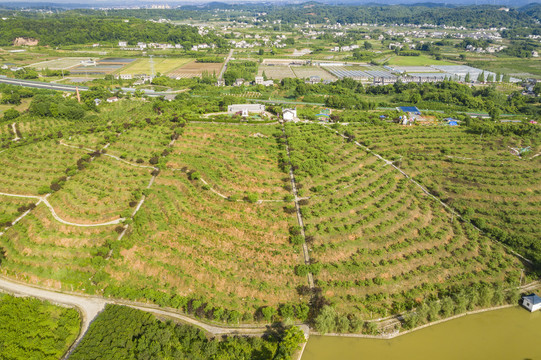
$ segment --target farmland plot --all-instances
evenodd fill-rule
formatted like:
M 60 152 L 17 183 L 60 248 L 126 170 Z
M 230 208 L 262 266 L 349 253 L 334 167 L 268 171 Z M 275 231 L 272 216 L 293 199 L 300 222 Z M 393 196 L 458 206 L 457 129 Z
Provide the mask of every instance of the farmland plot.
M 451 287 L 481 280 L 489 283 L 518 282 L 519 261 L 504 252 L 503 248 L 482 236 L 471 225 L 460 223 L 437 202 L 430 198 L 405 177 L 382 161 L 319 125 L 290 126 L 287 130 L 292 148 L 292 160 L 297 178 L 302 187 L 302 195 L 311 197 L 301 208 L 305 221 L 307 234 L 315 261 L 316 283 L 342 313 L 359 313 L 365 318 L 380 317 L 408 309 L 424 298 L 444 292 Z
M 268 79 L 277 80 L 281 80 L 285 78 L 296 78 L 296 74 L 292 71 L 290 66 L 279 66 L 259 65 L 258 72 L 258 76 L 263 76 L 263 72 Z
M 207 72 L 211 75 L 215 74 L 218 75 L 224 63 L 199 63 L 192 61 L 168 73 L 167 76 L 174 78 L 186 78 L 201 77 L 203 73 Z
M 232 202 L 218 198 L 203 188 L 199 182 L 189 180 L 185 173 L 164 171 L 156 180 L 142 210 L 135 216 L 133 233 L 123 239 L 120 257 L 114 257 L 105 270 L 121 287 L 146 288 L 150 287 L 165 292 L 173 292 L 180 295 L 212 299 L 211 304 L 238 310 L 247 310 L 263 305 L 276 305 L 281 302 L 292 301 L 299 298 L 294 288 L 305 280 L 291 277 L 294 266 L 300 262 L 300 255 L 288 241 L 288 226 L 294 224 L 295 218 L 291 215 L 285 214 L 280 203 L 251 204 L 243 202 Z
M 390 158 L 401 159 L 401 167 L 467 218 L 497 238 L 516 248 L 523 248 L 523 254 L 535 256 L 539 237 L 541 217 L 541 158 L 532 156 L 541 150 L 541 145 L 513 136 L 481 136 L 468 133 L 465 129 L 446 127 L 418 128 L 357 126 L 352 128 L 360 141 L 369 146 L 379 153 Z M 531 151 L 520 158 L 511 154 L 510 147 L 524 147 L 531 144 Z
M 62 189 L 52 195 L 49 200 L 56 212 L 63 220 L 80 223 L 99 223 L 129 216 L 130 203 L 134 207 L 142 196 L 142 191 L 148 184 L 151 178 L 150 169 L 140 168 L 128 165 L 106 156 L 102 156 L 89 163 L 87 168 L 79 172 L 66 182 Z
M 154 57 L 152 61 L 153 61 L 154 65 L 154 73 L 166 74 L 171 71 L 191 61 L 193 59 L 166 58 L 158 58 Z M 127 67 L 121 70 L 119 74 L 146 74 L 150 75 L 152 71 L 150 59 L 146 58 L 142 58 L 132 63 Z
M 116 238 L 117 234 L 114 230 L 114 226 L 83 228 L 64 225 L 54 219 L 44 204 L 40 204 L 37 208 L 3 235 L 0 239 L 0 245 L 5 252 L 5 256 L 0 271 L 3 275 L 15 276 L 19 279 L 59 289 L 84 289 L 89 283 L 89 279 L 95 271 L 94 267 L 101 263 L 109 250 L 108 244 Z
M 172 130 L 164 126 L 156 125 L 155 126 L 139 127 L 133 127 L 122 134 L 120 139 L 110 146 L 107 150 L 107 154 L 115 155 L 133 163 L 149 166 L 149 161 L 152 157 L 157 156 L 165 150 L 167 146 L 171 141 Z
M 43 186 L 49 186 L 52 181 L 64 176 L 67 168 L 75 165 L 81 154 L 80 150 L 63 147 L 51 140 L 48 140 L 19 147 L 8 149 L 0 155 L 0 192 L 27 195 L 38 195 L 38 189 Z
M 226 196 L 236 195 L 239 199 L 251 192 L 257 194 L 259 199 L 281 199 L 289 193 L 284 188 L 288 183 L 287 175 L 280 171 L 278 167 L 278 147 L 274 136 L 279 130 L 272 126 L 232 126 L 211 124 L 189 125 L 181 140 L 177 142 L 173 152 L 169 158 L 168 168 L 182 168 L 186 167 L 188 171 L 196 171 L 215 189 Z
M 296 77 L 303 79 L 309 78 L 312 76 L 319 76 L 323 80 L 335 81 L 337 78 L 328 72 L 323 69 L 319 67 L 314 66 L 298 67 L 296 66 L 291 68 L 294 73 L 295 73 Z

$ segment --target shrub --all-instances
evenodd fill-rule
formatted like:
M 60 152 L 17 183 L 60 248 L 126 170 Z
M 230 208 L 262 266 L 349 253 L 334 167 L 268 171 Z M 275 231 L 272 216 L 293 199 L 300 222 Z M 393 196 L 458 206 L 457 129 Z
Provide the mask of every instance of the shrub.
M 193 181 L 201 179 L 200 178 L 200 174 L 198 172 L 194 171 L 188 174 L 189 179 Z
M 3 120 L 11 120 L 16 118 L 20 116 L 20 112 L 14 109 L 9 109 L 4 112 Z
M 44 186 L 39 187 L 38 190 L 38 194 L 41 195 L 48 194 L 51 190 L 49 186 L 44 185 Z
M 245 197 L 245 200 L 250 203 L 256 203 L 258 201 L 258 197 L 257 194 L 251 193 Z
M 295 245 L 300 245 L 304 243 L 304 239 L 302 235 L 291 235 L 289 239 L 292 244 Z

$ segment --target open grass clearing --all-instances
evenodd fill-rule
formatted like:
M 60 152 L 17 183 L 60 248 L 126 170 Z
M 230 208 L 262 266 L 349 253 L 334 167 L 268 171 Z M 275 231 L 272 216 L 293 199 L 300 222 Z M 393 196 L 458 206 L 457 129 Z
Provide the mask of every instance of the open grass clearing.
M 52 181 L 64 176 L 66 169 L 70 166 L 74 166 L 82 153 L 76 149 L 67 148 L 58 144 L 52 140 L 47 140 L 20 147 L 11 148 L 2 153 L 0 157 L 0 167 L 2 170 L 0 173 L 0 192 L 24 195 L 38 195 L 38 188 L 50 185 Z
M 130 207 L 135 207 L 142 195 L 142 191 L 148 184 L 151 178 L 150 170 L 131 166 L 102 155 L 90 163 L 87 168 L 79 172 L 68 180 L 60 191 L 53 194 L 48 200 L 59 217 L 67 221 L 79 223 L 100 223 L 115 220 L 121 217 L 127 217 L 131 214 Z

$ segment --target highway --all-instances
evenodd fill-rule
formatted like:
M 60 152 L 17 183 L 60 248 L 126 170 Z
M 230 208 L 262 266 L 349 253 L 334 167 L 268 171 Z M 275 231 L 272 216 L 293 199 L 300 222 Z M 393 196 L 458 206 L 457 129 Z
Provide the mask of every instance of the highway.
M 4 77 L 0 77 L 0 83 L 18 86 L 51 90 L 75 92 L 77 87 L 81 92 L 86 91 L 90 88 L 84 86 L 66 85 L 54 83 L 47 83 L 38 81 L 17 79 L 8 78 Z M 153 97 L 163 96 L 175 93 L 163 92 L 155 92 L 152 90 L 148 90 L 144 89 L 146 90 L 142 90 L 145 95 Z M 126 93 L 135 93 L 136 89 L 132 88 L 121 88 L 122 91 Z

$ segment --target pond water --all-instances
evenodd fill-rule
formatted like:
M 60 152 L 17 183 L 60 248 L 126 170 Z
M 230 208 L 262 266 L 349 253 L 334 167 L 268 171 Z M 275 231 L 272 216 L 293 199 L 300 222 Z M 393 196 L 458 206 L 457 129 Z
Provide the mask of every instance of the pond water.
M 519 306 L 510 308 L 492 311 L 466 316 L 423 329 L 389 340 L 320 336 L 311 336 L 301 360 L 337 360 L 364 359 L 375 360 L 380 359 L 421 360 L 427 359 L 434 360 L 485 360 L 514 360 L 541 359 L 541 311 L 531 313 Z

